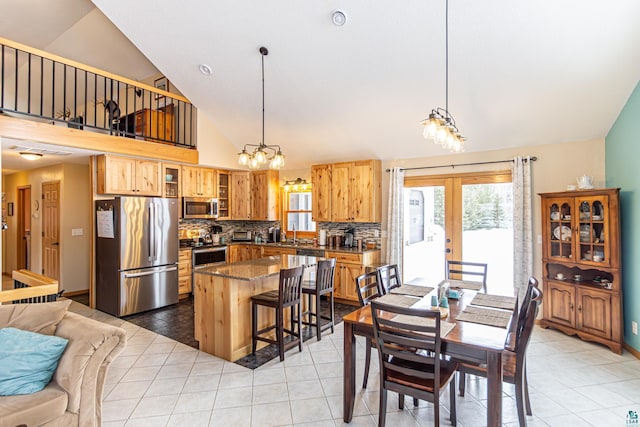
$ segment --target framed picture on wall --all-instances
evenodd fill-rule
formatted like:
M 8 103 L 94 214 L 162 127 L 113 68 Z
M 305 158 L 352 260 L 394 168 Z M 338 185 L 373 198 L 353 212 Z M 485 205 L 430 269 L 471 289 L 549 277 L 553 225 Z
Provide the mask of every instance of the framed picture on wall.
M 168 92 L 169 92 L 169 82 L 167 78 L 163 76 L 163 77 L 159 78 L 154 81 L 154 88 Z M 155 94 L 155 99 L 158 100 L 162 98 L 164 98 L 164 96 L 159 94 Z

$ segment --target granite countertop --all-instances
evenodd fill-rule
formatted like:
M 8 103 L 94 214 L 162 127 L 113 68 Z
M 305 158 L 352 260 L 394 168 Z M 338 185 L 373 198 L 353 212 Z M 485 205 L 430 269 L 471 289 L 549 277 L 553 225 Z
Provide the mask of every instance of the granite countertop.
M 281 269 L 286 269 L 303 265 L 307 267 L 315 266 L 318 258 L 311 256 L 287 255 L 281 256 L 272 256 L 234 263 L 217 265 L 200 269 L 194 271 L 195 274 L 204 274 L 246 281 L 251 281 L 274 275 L 278 275 Z
M 259 243 L 251 242 L 230 242 L 229 245 L 238 244 L 243 244 L 256 246 L 275 247 L 305 249 L 322 250 L 334 252 L 341 252 L 361 254 L 371 252 L 379 251 L 379 248 L 371 249 L 363 248 L 359 250 L 355 247 L 343 247 L 321 246 L 314 246 L 313 244 L 309 244 L 303 243 L 304 244 L 282 243 L 269 243 L 263 242 Z

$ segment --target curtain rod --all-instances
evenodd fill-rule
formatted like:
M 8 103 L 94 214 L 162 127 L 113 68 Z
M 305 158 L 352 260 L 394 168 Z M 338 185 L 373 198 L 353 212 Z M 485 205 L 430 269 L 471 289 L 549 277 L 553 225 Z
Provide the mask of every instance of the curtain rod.
M 467 166 L 480 165 L 502 163 L 511 163 L 515 160 L 511 159 L 512 160 L 503 160 L 493 161 L 479 162 L 456 164 L 444 165 L 432 166 L 428 166 L 405 168 L 400 168 L 401 171 L 414 170 L 427 169 L 442 168 L 449 167 L 453 168 L 461 166 Z M 532 162 L 537 160 L 537 157 L 531 157 L 530 159 Z M 392 169 L 386 169 L 386 172 L 390 172 Z

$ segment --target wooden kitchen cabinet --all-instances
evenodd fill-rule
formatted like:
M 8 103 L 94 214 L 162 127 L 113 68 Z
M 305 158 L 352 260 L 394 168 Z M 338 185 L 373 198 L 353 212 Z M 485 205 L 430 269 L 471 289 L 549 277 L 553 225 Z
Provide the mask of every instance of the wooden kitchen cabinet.
M 251 176 L 251 219 L 261 221 L 272 221 L 279 220 L 280 192 L 279 174 L 277 170 L 266 170 L 262 171 L 252 171 Z
M 232 263 L 242 261 L 246 261 L 256 259 L 262 257 L 262 246 L 249 244 L 234 244 L 229 246 L 228 245 L 229 256 L 228 254 L 229 261 L 227 262 Z
M 325 164 L 323 165 L 312 165 L 311 170 L 312 196 L 312 219 L 316 222 L 331 222 L 331 188 L 332 166 L 331 164 Z
M 218 220 L 226 220 L 231 219 L 230 202 L 231 202 L 230 193 L 231 187 L 230 182 L 231 180 L 229 171 L 216 170 L 217 177 L 217 181 L 218 189 L 217 193 L 218 203 Z
M 190 166 L 182 166 L 182 196 L 187 197 L 205 197 L 212 198 L 217 196 L 217 175 L 215 169 L 209 168 Z
M 104 194 L 127 195 L 150 196 L 162 196 L 162 189 L 161 166 L 159 162 L 109 155 L 99 155 L 97 158 L 97 194 Z
M 325 258 L 336 258 L 336 267 L 334 277 L 334 294 L 335 298 L 342 300 L 353 305 L 359 305 L 358 295 L 357 294 L 355 280 L 359 275 L 364 274 L 367 266 L 379 263 L 380 255 L 380 250 L 375 250 L 362 253 L 336 252 L 326 251 Z
M 178 272 L 179 298 L 185 298 L 191 293 L 192 289 L 192 248 L 187 248 L 179 250 L 178 267 Z
M 543 248 L 543 317 L 540 322 L 542 327 L 552 327 L 569 334 L 606 345 L 613 351 L 621 354 L 623 338 L 622 293 L 620 254 L 620 234 L 619 189 L 596 189 L 540 194 L 541 199 Z
M 231 194 L 230 215 L 232 220 L 247 220 L 251 219 L 251 190 L 251 174 L 247 171 L 232 171 L 230 175 L 231 181 Z
M 162 163 L 162 172 L 161 178 L 164 183 L 163 185 L 162 196 L 166 198 L 177 198 L 181 197 L 180 179 L 181 173 L 181 166 L 176 164 Z
M 377 160 L 363 160 L 357 161 L 312 166 L 313 199 L 312 214 L 315 221 L 349 222 L 381 222 L 382 213 L 381 196 L 381 162 Z
M 263 246 L 262 251 L 262 255 L 263 257 L 279 255 L 296 255 L 297 249 L 295 248 L 285 247 Z

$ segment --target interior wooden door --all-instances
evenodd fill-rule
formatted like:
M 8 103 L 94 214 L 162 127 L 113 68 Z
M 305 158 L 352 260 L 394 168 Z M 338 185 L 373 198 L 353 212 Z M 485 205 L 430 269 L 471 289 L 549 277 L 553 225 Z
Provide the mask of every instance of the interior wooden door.
M 42 274 L 48 277 L 60 280 L 60 225 L 59 206 L 60 184 L 58 180 L 54 182 L 46 182 L 42 184 L 42 211 L 43 225 L 42 248 L 43 252 L 42 257 Z

